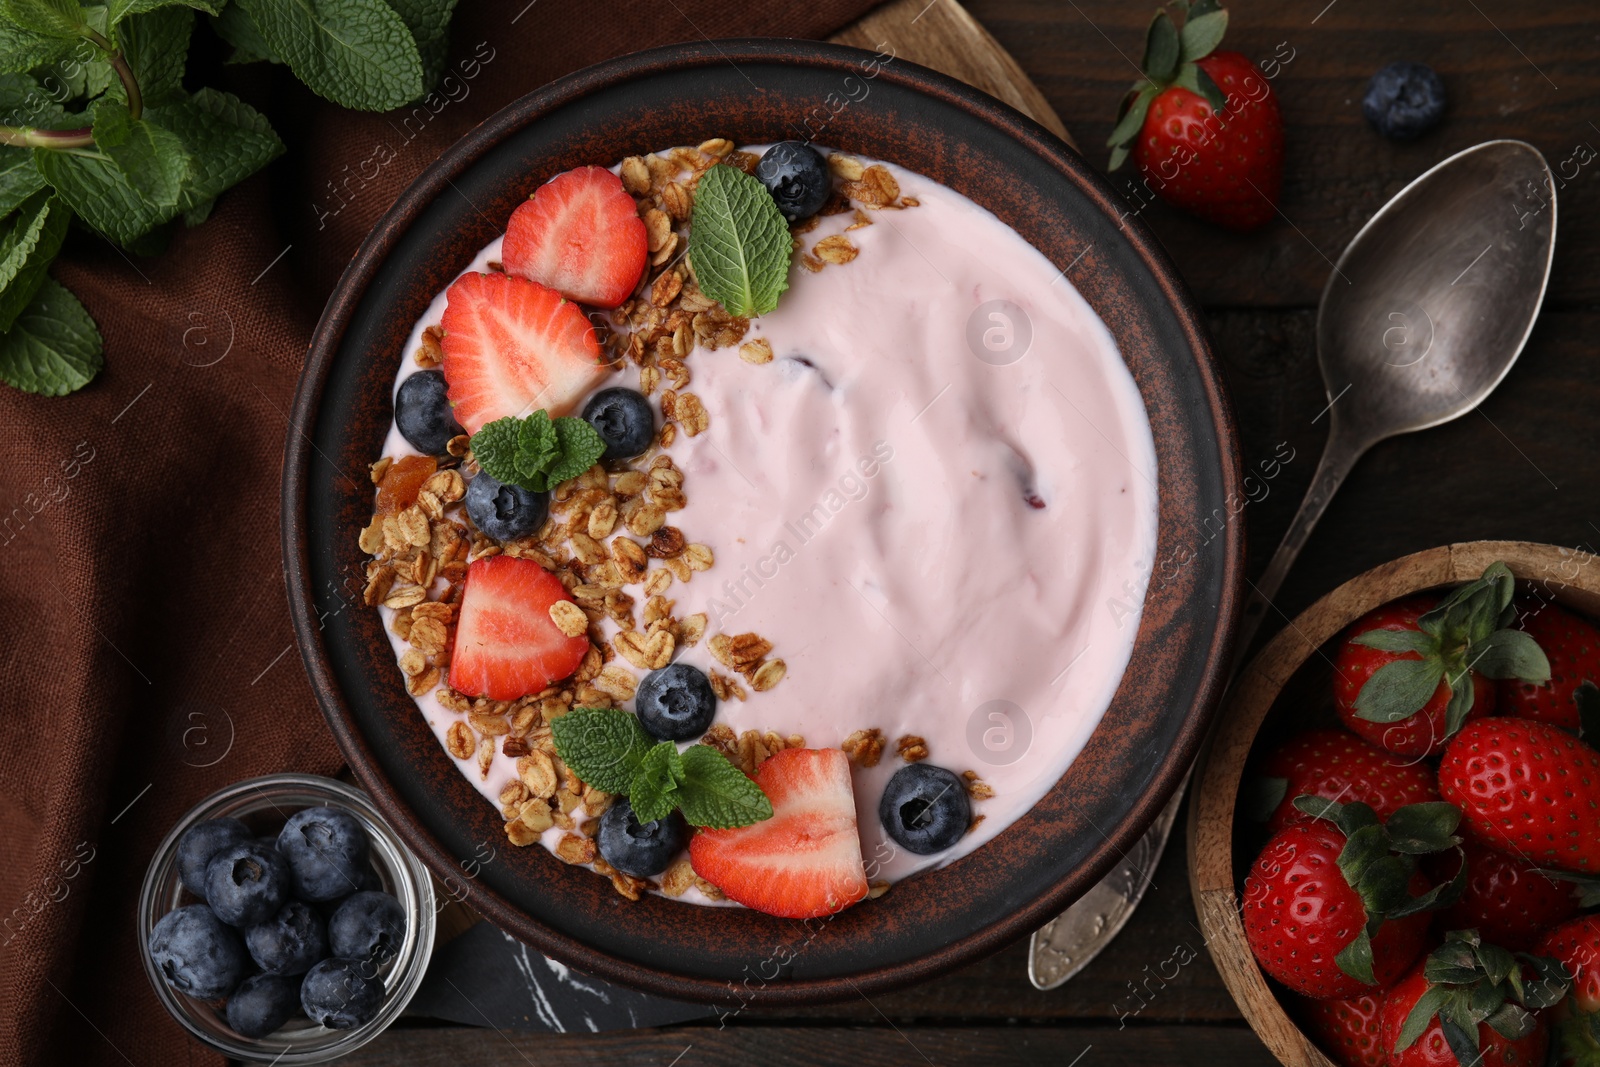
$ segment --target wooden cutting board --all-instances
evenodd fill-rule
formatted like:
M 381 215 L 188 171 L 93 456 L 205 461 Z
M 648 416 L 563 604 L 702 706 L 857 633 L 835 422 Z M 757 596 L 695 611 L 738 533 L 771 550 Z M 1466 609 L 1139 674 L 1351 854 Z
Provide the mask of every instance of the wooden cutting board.
M 878 51 L 937 70 L 984 91 L 1035 119 L 1072 145 L 1077 146 L 1053 108 L 1009 53 L 955 0 L 892 0 L 830 38 L 832 42 Z

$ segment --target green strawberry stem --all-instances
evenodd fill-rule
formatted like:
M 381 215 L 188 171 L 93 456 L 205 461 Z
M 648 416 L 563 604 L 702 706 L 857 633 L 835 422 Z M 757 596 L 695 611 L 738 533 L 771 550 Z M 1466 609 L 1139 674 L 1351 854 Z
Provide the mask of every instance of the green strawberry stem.
M 1400 1028 L 1393 1051 L 1397 1054 L 1412 1046 L 1436 1016 L 1452 1053 L 1462 1065 L 1481 1061 L 1479 1025 L 1484 1023 L 1509 1042 L 1531 1035 L 1537 1024 L 1532 1013 L 1559 1003 L 1571 989 L 1571 977 L 1559 962 L 1551 958 L 1512 952 L 1483 941 L 1476 929 L 1448 932 L 1442 945 L 1428 957 L 1423 967 L 1429 986 L 1410 1011 Z M 1532 974 L 1532 981 L 1523 978 L 1524 967 Z
M 1296 808 L 1312 817 L 1333 823 L 1347 838 L 1336 863 L 1348 884 L 1361 899 L 1368 921 L 1351 942 L 1335 956 L 1335 963 L 1347 974 L 1368 985 L 1377 985 L 1371 941 L 1384 922 L 1451 905 L 1465 889 L 1467 871 L 1455 832 L 1461 817 L 1460 809 L 1446 802 L 1426 802 L 1399 807 L 1384 823 L 1365 802 L 1342 804 L 1312 795 L 1300 795 L 1293 800 Z M 1463 860 L 1455 878 L 1412 897 L 1408 886 L 1417 870 L 1417 856 L 1454 849 Z
M 90 148 L 94 146 L 91 126 L 68 130 L 54 130 L 0 125 L 0 144 L 28 148 L 37 147 L 61 150 Z M 91 28 L 85 27 L 81 32 L 84 37 L 105 53 L 108 62 L 120 79 L 125 91 L 130 119 L 136 120 L 142 115 L 142 95 L 135 76 L 122 53 L 105 37 Z
M 1512 604 L 1515 580 L 1504 562 L 1492 563 L 1478 580 L 1459 587 L 1418 620 L 1419 630 L 1370 630 L 1353 638 L 1357 644 L 1401 655 L 1414 652 L 1418 658 L 1398 659 L 1379 668 L 1362 686 L 1356 701 L 1356 716 L 1377 723 L 1393 723 L 1409 718 L 1428 704 L 1443 679 L 1451 695 L 1446 712 L 1445 737 L 1458 732 L 1474 703 L 1473 672 L 1492 679 L 1516 679 L 1537 684 L 1550 680 L 1550 661 L 1529 634 L 1509 628 L 1515 614 Z
M 1175 0 L 1172 6 L 1185 17 L 1180 29 L 1164 9 L 1158 9 L 1147 31 L 1146 48 L 1141 66 L 1144 76 L 1133 85 L 1124 99 L 1118 122 L 1107 142 L 1112 151 L 1108 169 L 1114 172 L 1121 167 L 1142 127 L 1150 105 L 1160 94 L 1173 87 L 1180 87 L 1203 97 L 1216 113 L 1226 109 L 1225 97 L 1220 88 L 1196 61 L 1212 53 L 1221 42 L 1227 26 L 1228 12 L 1215 0 Z

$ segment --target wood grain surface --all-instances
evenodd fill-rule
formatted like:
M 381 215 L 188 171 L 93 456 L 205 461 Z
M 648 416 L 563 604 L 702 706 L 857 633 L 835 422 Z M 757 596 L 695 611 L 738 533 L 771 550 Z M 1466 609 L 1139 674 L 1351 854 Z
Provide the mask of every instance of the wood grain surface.
M 1155 231 L 1206 308 L 1216 353 L 1235 401 L 1246 468 L 1281 459 L 1269 493 L 1244 511 L 1255 575 L 1272 552 L 1309 481 L 1326 433 L 1325 396 L 1315 359 L 1315 307 L 1333 258 L 1382 203 L 1429 166 L 1469 145 L 1501 136 L 1525 139 L 1543 151 L 1562 183 L 1555 269 L 1545 310 L 1518 364 L 1480 411 L 1446 426 L 1380 444 L 1356 466 L 1275 601 L 1262 640 L 1323 594 L 1369 568 L 1422 549 L 1474 539 L 1521 540 L 1590 547 L 1600 543 L 1600 391 L 1594 372 L 1600 312 L 1600 159 L 1579 165 L 1583 145 L 1600 147 L 1600 85 L 1593 6 L 1572 0 L 1463 4 L 1455 0 L 1233 0 L 1227 46 L 1267 65 L 1288 125 L 1288 158 L 1281 218 L 1253 235 L 1232 235 L 1140 197 L 1126 178 L 1114 178 L 1133 212 Z M 1024 944 L 926 985 L 864 1002 L 811 1009 L 747 1013 L 724 1032 L 700 1027 L 555 1038 L 450 1029 L 397 1029 L 349 1063 L 673 1063 L 794 1063 L 1195 1064 L 1258 1064 L 1274 1060 L 1244 1024 L 1206 949 L 1185 879 L 1186 843 L 1176 835 L 1142 907 L 1120 937 L 1076 979 L 1053 993 L 1038 993 L 1026 982 Z M 1153 4 L 1113 0 L 967 0 L 967 11 L 1017 63 L 1092 162 L 1101 167 L 1118 102 L 1133 80 Z M 1452 100 L 1443 127 L 1410 145 L 1394 145 L 1374 135 L 1359 114 L 1364 82 L 1376 68 L 1397 58 L 1428 62 L 1441 72 Z M 1200 953 L 1168 981 L 1154 978 L 1182 942 Z M 911 0 L 926 11 L 905 26 L 957 17 L 946 0 Z M 963 77 L 944 61 L 900 43 L 896 53 Z M 999 95 L 1027 112 L 1030 97 Z M 870 32 L 849 42 L 877 47 Z

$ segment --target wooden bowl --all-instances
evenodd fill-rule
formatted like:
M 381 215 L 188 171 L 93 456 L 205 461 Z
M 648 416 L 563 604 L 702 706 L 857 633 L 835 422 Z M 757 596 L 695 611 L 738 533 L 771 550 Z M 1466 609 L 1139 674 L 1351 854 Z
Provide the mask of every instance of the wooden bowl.
M 1273 638 L 1238 676 L 1196 767 L 1197 785 L 1187 824 L 1191 889 L 1208 948 L 1223 979 L 1247 1021 L 1279 1061 L 1291 1067 L 1335 1067 L 1298 1027 L 1250 952 L 1240 914 L 1240 884 L 1255 850 L 1248 847 L 1249 830 L 1236 824 L 1236 804 L 1244 771 L 1253 758 L 1306 726 L 1307 699 L 1324 692 L 1331 708 L 1332 645 L 1350 624 L 1377 607 L 1401 597 L 1474 580 L 1494 561 L 1505 561 L 1522 586 L 1588 615 L 1600 615 L 1600 569 L 1586 570 L 1595 557 L 1575 549 L 1516 541 L 1479 541 L 1432 548 L 1377 567 L 1341 585 L 1314 603 Z M 1282 695 L 1286 708 L 1275 715 Z

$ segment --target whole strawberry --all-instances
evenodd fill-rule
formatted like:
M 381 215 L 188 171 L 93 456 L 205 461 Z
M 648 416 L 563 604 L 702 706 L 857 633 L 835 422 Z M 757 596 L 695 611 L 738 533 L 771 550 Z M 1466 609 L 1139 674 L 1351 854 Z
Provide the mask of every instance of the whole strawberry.
M 1387 1059 L 1381 1036 L 1380 997 L 1372 994 L 1361 994 L 1347 999 L 1318 1001 L 1306 999 L 1301 1001 L 1300 1017 L 1306 1030 L 1314 1037 L 1323 1051 L 1341 1067 L 1386 1067 Z
M 1573 978 L 1572 995 L 1554 1010 L 1556 1040 L 1560 1051 L 1559 1063 L 1576 1067 L 1597 1067 L 1600 1063 L 1600 915 L 1590 915 L 1575 919 L 1550 931 L 1540 943 L 1536 952 L 1558 960 Z
M 1545 932 L 1577 914 L 1580 906 L 1573 885 L 1540 872 L 1533 864 L 1490 848 L 1472 837 L 1462 842 L 1463 860 L 1467 875 L 1462 897 L 1441 912 L 1440 919 L 1443 929 L 1477 929 L 1485 940 L 1514 951 L 1530 950 Z M 1437 877 L 1449 878 L 1457 869 L 1446 859 L 1429 870 Z
M 1287 827 L 1268 842 L 1245 880 L 1242 910 L 1247 940 L 1261 969 L 1297 993 L 1317 999 L 1343 999 L 1390 985 L 1425 950 L 1431 910 L 1457 886 L 1429 888 L 1428 880 L 1416 869 L 1416 856 L 1456 845 L 1453 831 L 1461 815 L 1448 805 L 1436 802 L 1403 807 L 1382 824 L 1364 803 L 1340 805 L 1311 797 L 1299 799 L 1302 809 L 1315 813 L 1318 821 Z
M 1600 873 L 1600 753 L 1568 732 L 1545 723 L 1509 718 L 1490 718 L 1470 723 L 1447 744 L 1439 769 L 1441 797 L 1461 808 L 1466 830 L 1479 841 L 1538 865 L 1569 871 Z
M 1578 733 L 1582 727 L 1579 687 L 1589 681 L 1591 690 L 1600 683 L 1600 631 L 1584 620 L 1552 603 L 1531 602 L 1519 605 L 1517 627 L 1534 639 L 1546 655 L 1550 665 L 1550 676 L 1547 682 L 1538 683 L 1508 679 L 1498 683 L 1498 705 L 1501 713 L 1549 723 Z
M 1382 1038 L 1392 1067 L 1543 1067 L 1547 1053 L 1550 1033 L 1536 1013 L 1560 1001 L 1569 988 L 1565 973 L 1554 959 L 1517 954 L 1484 941 L 1474 929 L 1449 933 L 1443 945 L 1389 991 L 1381 1009 Z
M 1240 52 L 1215 52 L 1227 27 L 1227 12 L 1214 0 L 1199 0 L 1190 7 L 1180 30 L 1164 10 L 1158 12 L 1148 31 L 1142 78 L 1131 89 L 1107 146 L 1113 148 L 1109 170 L 1118 170 L 1130 154 L 1148 186 L 1166 202 L 1214 223 L 1246 232 L 1273 219 L 1282 183 L 1285 132 L 1278 103 L 1267 79 Z
M 1312 796 L 1339 802 L 1359 801 L 1370 806 L 1382 821 L 1404 805 L 1439 800 L 1435 778 L 1430 768 L 1415 762 L 1404 763 L 1391 754 L 1342 730 L 1315 730 L 1295 736 L 1268 756 L 1261 766 L 1264 801 L 1277 801 L 1267 820 L 1267 829 L 1273 834 L 1291 824 L 1308 822 L 1314 818 L 1294 806 L 1298 796 Z
M 1507 628 L 1513 617 L 1514 578 L 1504 563 L 1494 563 L 1475 581 L 1461 586 L 1436 603 L 1427 598 L 1412 598 L 1382 607 L 1353 624 L 1335 659 L 1334 697 L 1341 720 L 1348 728 L 1389 751 L 1418 757 L 1438 752 L 1469 717 L 1491 712 L 1494 690 L 1488 679 L 1513 678 L 1537 682 L 1549 679 L 1549 665 L 1535 641 L 1523 632 Z

